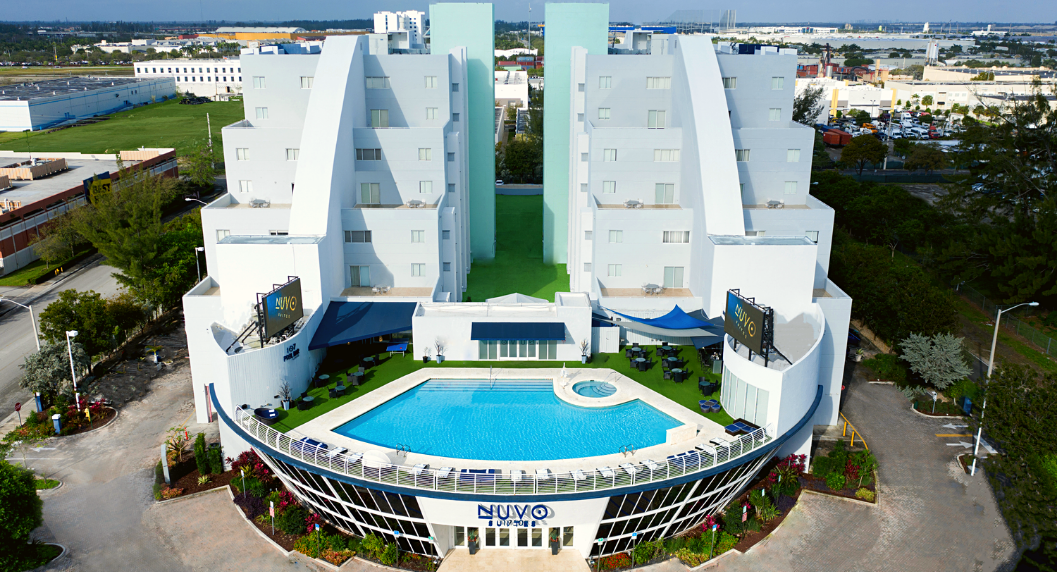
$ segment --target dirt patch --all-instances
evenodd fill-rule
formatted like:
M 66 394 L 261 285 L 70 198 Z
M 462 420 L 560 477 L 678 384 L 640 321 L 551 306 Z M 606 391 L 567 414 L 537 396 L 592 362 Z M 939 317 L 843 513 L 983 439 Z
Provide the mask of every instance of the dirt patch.
M 297 540 L 303 535 L 299 534 L 293 535 L 284 534 L 280 529 L 275 529 L 275 534 L 272 534 L 272 527 L 270 519 L 266 524 L 262 524 L 252 521 L 250 522 L 269 538 L 288 552 L 294 550 L 294 546 Z
M 92 400 L 103 398 L 119 405 L 142 399 L 150 390 L 152 382 L 159 377 L 188 365 L 187 342 L 182 320 L 178 315 L 157 328 L 157 333 L 143 337 L 122 350 L 122 356 L 106 364 L 104 373 L 85 384 L 81 391 Z M 157 362 L 155 362 L 150 348 L 157 348 Z
M 216 475 L 207 475 L 210 481 L 199 485 L 198 480 L 200 475 L 196 466 L 194 469 L 185 474 L 172 484 L 172 488 L 183 489 L 183 496 L 205 491 L 221 487 L 228 485 L 236 475 L 236 471 L 229 471 Z
M 867 504 L 876 504 L 876 483 L 875 479 L 868 485 L 850 487 L 836 491 L 829 488 L 824 480 L 809 474 L 805 474 L 800 476 L 799 480 L 802 488 L 816 492 L 839 497 L 846 498 Z M 875 493 L 875 501 L 871 502 L 856 497 L 855 494 L 859 488 L 865 488 Z
M 947 185 L 941 184 L 902 184 L 902 187 L 910 194 L 925 201 L 931 205 L 934 205 L 948 193 L 947 189 Z

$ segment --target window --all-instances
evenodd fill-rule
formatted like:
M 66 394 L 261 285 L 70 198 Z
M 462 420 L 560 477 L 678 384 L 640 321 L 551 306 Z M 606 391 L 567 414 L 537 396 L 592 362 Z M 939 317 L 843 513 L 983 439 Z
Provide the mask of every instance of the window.
M 578 92 L 579 92 L 583 93 L 585 90 L 585 84 L 583 83 L 579 83 L 578 86 Z
M 425 264 L 423 263 L 411 263 L 411 276 L 419 277 L 424 276 Z
M 756 237 L 761 237 L 765 236 L 766 232 L 766 231 L 762 230 L 758 230 L 760 231 L 746 231 L 745 235 L 751 237 L 755 236 Z
M 287 148 L 286 151 L 286 157 L 287 161 L 297 161 L 299 157 L 299 148 Z
M 603 181 L 603 194 L 616 194 L 616 181 Z
M 604 162 L 615 162 L 617 159 L 617 149 L 604 149 Z
M 785 181 L 784 194 L 796 194 L 797 190 L 797 181 Z
M 437 111 L 437 107 L 426 107 L 426 120 L 436 120 Z
M 664 267 L 664 282 L 663 286 L 666 288 L 683 288 L 683 275 L 684 267 Z
M 219 242 L 230 235 L 230 230 L 222 229 L 216 229 L 217 242 Z
M 581 113 L 578 113 L 577 116 L 577 121 L 580 122 L 584 122 L 585 118 L 585 114 Z
M 621 277 L 621 264 L 608 264 L 608 276 L 613 277 Z
M 369 287 L 371 286 L 369 266 L 365 265 L 356 265 L 350 266 L 351 274 L 351 287 Z
M 371 235 L 371 230 L 347 231 L 344 231 L 345 238 L 345 242 L 350 243 L 368 243 L 372 242 Z
M 411 243 L 424 243 L 424 230 L 411 230 Z
M 737 81 L 737 77 L 723 77 L 722 82 L 724 89 L 736 89 Z
M 599 89 L 611 89 L 611 76 L 599 76 Z
M 372 109 L 370 112 L 370 120 L 372 128 L 389 128 L 389 118 L 387 109 Z
M 420 161 L 432 161 L 432 148 L 418 148 L 418 157 Z
M 658 204 L 674 204 L 674 184 L 662 183 L 657 183 L 655 186 L 655 196 L 656 194 L 655 202 Z
M 589 154 L 585 152 L 586 153 L 581 153 L 581 161 L 585 162 L 588 161 L 588 156 Z
M 581 183 L 580 186 L 580 191 L 586 193 L 588 190 L 588 183 Z
M 598 108 L 598 119 L 603 120 L 610 120 L 610 108 Z
M 590 272 L 592 271 L 592 267 L 591 263 L 584 263 L 583 268 L 584 266 L 584 272 Z
M 252 184 L 252 180 L 239 180 L 239 188 L 240 192 L 245 193 L 249 193 L 253 191 Z
M 563 528 L 563 539 L 562 546 L 566 546 L 569 547 L 573 546 L 574 526 L 567 526 Z
M 366 89 L 390 89 L 390 77 L 366 77 Z
M 736 149 L 736 162 L 748 162 L 750 157 L 750 149 Z
M 449 262 L 443 262 L 443 271 L 448 272 L 452 271 L 451 270 L 451 263 Z
M 680 159 L 680 149 L 654 149 L 654 162 L 678 162 Z
M 676 244 L 684 244 L 689 243 L 689 237 L 690 231 L 663 231 L 663 243 Z
M 361 193 L 360 194 L 360 203 L 369 204 L 380 204 L 380 183 L 361 183 L 360 186 Z
M 780 90 L 784 89 L 784 77 L 772 77 L 771 86 L 771 90 Z
M 250 156 L 250 152 L 248 148 L 236 148 L 236 157 L 238 161 L 242 161 L 249 160 Z
M 453 113 L 452 116 L 452 121 L 455 122 L 459 122 L 460 120 L 460 113 Z
M 453 152 L 448 152 L 447 155 L 447 161 L 450 162 L 454 162 L 455 160 L 455 153 Z
M 459 92 L 459 84 L 457 83 L 452 83 L 452 87 L 451 91 L 454 92 Z
M 262 89 L 266 88 L 266 82 L 265 77 L 259 76 L 253 76 L 253 85 L 254 89 Z
M 448 183 L 447 186 L 447 192 L 451 193 L 455 192 L 455 184 L 453 183 Z
M 769 108 L 769 121 L 781 121 L 781 108 Z
M 437 76 L 425 76 L 425 88 L 430 89 L 435 89 L 437 86 Z
M 622 243 L 623 239 L 622 230 L 609 230 L 609 243 Z
M 589 241 L 593 240 L 593 231 L 585 231 L 585 240 Z
M 800 162 L 800 149 L 787 149 L 787 162 Z
M 451 231 L 449 230 L 442 230 L 442 239 L 445 240 L 449 240 Z
M 648 123 L 647 127 L 650 128 L 663 129 L 665 126 L 665 110 L 648 110 Z
M 805 231 L 805 234 L 808 239 L 815 243 L 818 243 L 819 235 L 819 231 Z
M 314 81 L 314 76 L 301 76 L 300 79 L 300 83 L 301 89 L 312 89 Z
M 670 77 L 647 77 L 647 89 L 670 89 L 671 79 Z
M 268 109 L 267 107 L 256 107 L 256 119 L 269 119 Z
M 420 181 L 419 186 L 419 192 L 425 194 L 432 193 L 432 181 Z
M 382 159 L 381 149 L 366 149 L 358 148 L 356 151 L 356 160 L 377 161 Z

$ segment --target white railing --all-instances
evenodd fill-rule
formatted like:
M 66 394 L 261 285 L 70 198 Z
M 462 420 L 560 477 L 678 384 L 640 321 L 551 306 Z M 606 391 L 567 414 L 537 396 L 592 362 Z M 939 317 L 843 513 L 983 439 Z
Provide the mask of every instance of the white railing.
M 748 434 L 727 438 L 729 447 L 710 445 L 708 450 L 694 449 L 655 463 L 653 469 L 642 462 L 628 462 L 629 468 L 618 465 L 604 472 L 594 469 L 559 472 L 548 471 L 545 477 L 528 470 L 518 472 L 462 472 L 458 467 L 445 471 L 439 468 L 415 469 L 408 465 L 387 464 L 381 467 L 364 466 L 361 453 L 337 453 L 273 429 L 256 418 L 252 411 L 236 407 L 234 419 L 236 424 L 264 445 L 310 465 L 355 478 L 398 486 L 470 494 L 560 494 L 619 488 L 649 482 L 665 480 L 704 470 L 745 455 L 773 440 L 773 427 L 759 428 Z

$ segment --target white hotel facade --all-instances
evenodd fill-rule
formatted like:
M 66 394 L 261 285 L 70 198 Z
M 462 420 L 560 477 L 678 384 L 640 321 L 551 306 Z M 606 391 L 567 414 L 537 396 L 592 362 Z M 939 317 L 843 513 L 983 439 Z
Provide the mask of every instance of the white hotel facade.
M 209 276 L 183 297 L 198 422 L 217 414 L 226 457 L 253 447 L 303 503 L 349 532 L 379 534 L 405 551 L 441 556 L 466 546 L 468 532 L 479 529 L 484 547 L 543 548 L 536 539 L 558 532 L 563 546 L 587 557 L 623 552 L 634 542 L 676 535 L 721 509 L 776 455 L 809 452 L 813 426 L 836 423 L 851 301 L 827 276 L 834 211 L 809 195 L 813 131 L 790 121 L 796 64 L 796 53 L 711 42 L 710 36 L 652 36 L 644 53 L 607 53 L 607 4 L 547 4 L 546 207 L 545 256 L 567 263 L 571 289 L 552 300 L 508 299 L 462 303 L 472 248 L 491 227 L 472 215 L 487 195 L 472 195 L 473 143 L 491 150 L 494 95 L 492 7 L 487 4 L 439 4 L 431 6 L 432 53 L 390 53 L 381 37 L 330 37 L 319 54 L 251 54 L 241 57 L 246 119 L 222 129 L 229 192 L 201 210 Z M 330 349 L 400 331 L 411 332 L 415 360 L 442 341 L 446 359 L 465 361 L 547 361 L 540 369 L 507 369 L 503 378 L 551 379 L 559 400 L 596 408 L 639 398 L 681 422 L 664 440 L 626 459 L 619 454 L 541 462 L 452 459 L 356 441 L 331 429 L 431 378 L 493 379 L 488 368 L 422 369 L 283 434 L 257 419 L 253 408 L 278 405 L 275 397 L 286 382 L 295 396 L 305 391 Z M 725 442 L 723 427 L 611 371 L 576 368 L 584 340 L 594 353 L 615 353 L 623 343 L 713 346 L 723 357 L 722 407 L 757 428 Z M 729 288 L 774 310 L 775 349 L 766 361 L 721 332 Z M 298 276 L 305 315 L 279 340 L 235 339 L 254 321 L 259 294 Z M 609 376 L 617 393 L 592 405 L 571 392 L 570 383 Z M 534 515 L 509 527 L 482 520 L 496 506 Z M 330 445 L 331 455 L 306 450 L 302 435 Z M 674 311 L 682 326 L 650 320 Z M 466 471 L 498 468 L 482 477 Z

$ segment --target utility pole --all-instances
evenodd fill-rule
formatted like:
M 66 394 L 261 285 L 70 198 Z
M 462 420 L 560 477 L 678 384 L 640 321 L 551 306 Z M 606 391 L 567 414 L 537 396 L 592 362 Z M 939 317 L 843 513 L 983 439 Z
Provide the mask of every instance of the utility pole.
M 209 113 L 207 113 L 207 124 L 208 142 L 208 146 L 211 152 L 212 148 L 211 127 Z

